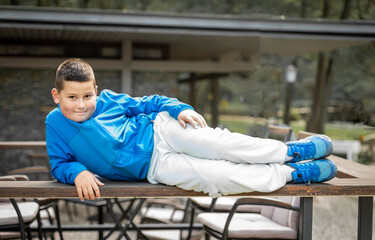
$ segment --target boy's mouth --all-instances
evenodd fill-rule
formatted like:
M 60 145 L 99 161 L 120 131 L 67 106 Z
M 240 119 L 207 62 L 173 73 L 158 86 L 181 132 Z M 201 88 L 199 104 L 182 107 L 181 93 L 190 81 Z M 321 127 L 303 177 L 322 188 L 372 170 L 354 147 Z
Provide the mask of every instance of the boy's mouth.
M 79 115 L 83 115 L 86 114 L 87 111 L 78 111 L 80 112 L 76 111 L 74 112 Z

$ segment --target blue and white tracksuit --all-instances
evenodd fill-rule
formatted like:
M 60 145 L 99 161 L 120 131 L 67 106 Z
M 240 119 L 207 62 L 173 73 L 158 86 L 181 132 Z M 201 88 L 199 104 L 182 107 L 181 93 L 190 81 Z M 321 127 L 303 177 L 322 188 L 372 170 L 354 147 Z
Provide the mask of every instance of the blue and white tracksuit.
M 112 180 L 139 181 L 147 178 L 152 183 L 160 183 L 177 186 L 189 190 L 202 191 L 214 196 L 225 194 L 255 191 L 273 191 L 283 186 L 286 182 L 286 178 L 281 166 L 285 159 L 287 148 L 284 143 L 273 140 L 255 138 L 221 129 L 203 128 L 194 129 L 190 124 L 185 130 L 176 120 L 179 113 L 192 107 L 175 99 L 156 95 L 142 98 L 133 98 L 125 94 L 117 94 L 108 90 L 104 90 L 97 99 L 96 110 L 90 119 L 82 123 L 72 121 L 64 117 L 59 107 L 50 112 L 46 120 L 46 133 L 47 149 L 50 160 L 52 174 L 59 182 L 74 184 L 75 177 L 83 170 L 88 170 L 93 173 Z

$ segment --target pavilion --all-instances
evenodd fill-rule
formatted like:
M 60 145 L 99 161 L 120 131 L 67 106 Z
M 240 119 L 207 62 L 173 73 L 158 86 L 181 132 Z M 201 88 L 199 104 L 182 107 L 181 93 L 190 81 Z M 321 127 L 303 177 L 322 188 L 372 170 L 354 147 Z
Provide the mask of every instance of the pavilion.
M 235 72 L 249 72 L 254 70 L 258 63 L 259 53 L 268 53 L 283 56 L 292 56 L 307 53 L 326 51 L 342 47 L 369 43 L 375 41 L 375 21 L 340 21 L 317 19 L 285 19 L 285 17 L 248 17 L 228 15 L 207 15 L 137 12 L 82 9 L 74 9 L 0 6 L 0 68 L 38 68 L 53 69 L 67 57 L 76 56 L 83 57 L 91 63 L 94 69 L 121 71 L 121 91 L 132 93 L 132 71 L 190 72 L 200 74 L 200 76 L 184 80 L 193 84 L 198 78 L 210 78 L 213 84 L 214 105 L 217 105 L 218 78 L 223 74 Z M 36 47 L 39 51 L 25 51 L 29 47 Z M 213 109 L 213 116 L 217 118 L 217 110 Z M 190 100 L 194 103 L 194 96 L 192 92 Z

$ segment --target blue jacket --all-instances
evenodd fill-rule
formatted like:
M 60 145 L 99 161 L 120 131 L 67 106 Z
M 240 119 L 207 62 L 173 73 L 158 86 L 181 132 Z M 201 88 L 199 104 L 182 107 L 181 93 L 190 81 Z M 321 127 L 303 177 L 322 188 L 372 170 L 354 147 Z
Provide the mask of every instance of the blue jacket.
M 73 184 L 76 177 L 81 171 L 86 170 L 112 180 L 138 181 L 146 178 L 154 145 L 153 132 L 153 121 L 159 112 L 166 111 L 176 119 L 180 112 L 193 107 L 180 102 L 176 99 L 156 95 L 140 98 L 133 98 L 125 94 L 117 94 L 108 90 L 104 90 L 97 99 L 96 110 L 90 119 L 82 123 L 72 121 L 64 117 L 59 107 L 50 112 L 46 119 L 46 138 L 48 155 L 50 160 L 52 175 L 60 182 Z

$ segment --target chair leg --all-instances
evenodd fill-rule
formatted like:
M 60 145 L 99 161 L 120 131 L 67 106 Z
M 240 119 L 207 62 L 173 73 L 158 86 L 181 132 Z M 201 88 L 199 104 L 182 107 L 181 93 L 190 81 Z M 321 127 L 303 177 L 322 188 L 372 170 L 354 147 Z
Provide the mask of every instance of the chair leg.
M 103 206 L 99 206 L 98 209 L 98 222 L 100 225 L 104 224 L 104 219 Z M 103 239 L 103 231 L 101 230 L 99 230 L 99 239 Z
M 32 240 L 32 235 L 30 227 L 27 227 L 27 228 L 26 232 L 27 230 L 27 236 L 28 240 Z
M 63 240 L 63 235 L 61 225 L 61 221 L 59 212 L 58 201 L 57 204 L 55 206 L 55 212 L 57 225 L 60 238 L 60 240 Z
M 37 215 L 38 229 L 38 236 L 39 240 L 42 240 L 43 238 L 42 227 L 42 223 L 41 218 L 39 213 L 39 211 Z M 30 226 L 28 228 L 30 231 Z
M 15 200 L 16 199 L 9 199 L 13 206 L 15 211 L 16 211 L 18 218 L 19 224 L 19 228 L 21 236 L 21 239 L 24 240 L 26 239 L 25 233 L 26 229 L 26 227 L 25 225 L 20 211 Z M 30 230 L 29 226 L 27 229 Z M 31 233 L 30 236 L 31 238 Z
M 210 235 L 207 233 L 205 233 L 205 240 L 210 240 Z
M 192 232 L 193 225 L 194 221 L 195 210 L 194 206 L 192 206 L 190 220 L 189 230 L 187 240 L 190 240 Z

